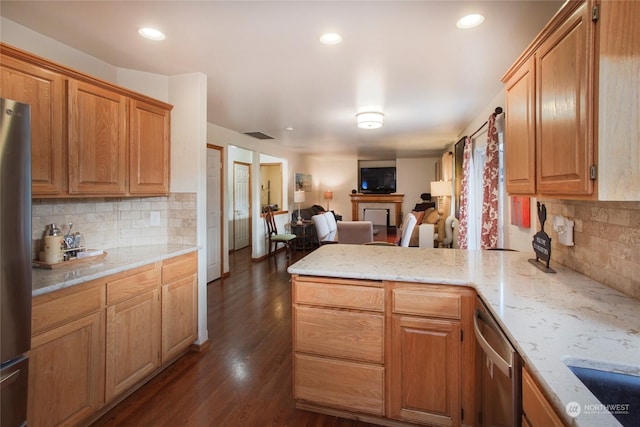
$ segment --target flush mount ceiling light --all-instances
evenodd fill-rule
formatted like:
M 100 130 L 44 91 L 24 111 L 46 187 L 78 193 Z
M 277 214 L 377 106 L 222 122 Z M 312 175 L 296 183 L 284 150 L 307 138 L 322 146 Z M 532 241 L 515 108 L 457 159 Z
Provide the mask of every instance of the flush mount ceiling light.
M 382 127 L 383 125 L 384 114 L 379 112 L 363 112 L 356 114 L 357 122 L 357 127 L 364 129 L 376 129 Z
M 327 34 L 323 34 L 320 38 L 320 42 L 327 45 L 336 45 L 342 42 L 342 38 L 339 34 L 335 33 L 325 33 Z
M 148 27 L 143 27 L 138 29 L 138 33 L 143 37 L 147 39 L 152 40 L 158 41 L 163 40 L 166 38 L 164 34 L 160 31 L 156 29 Z
M 478 26 L 484 22 L 484 16 L 477 14 L 472 14 L 464 16 L 457 21 L 456 26 L 461 29 L 469 29 Z

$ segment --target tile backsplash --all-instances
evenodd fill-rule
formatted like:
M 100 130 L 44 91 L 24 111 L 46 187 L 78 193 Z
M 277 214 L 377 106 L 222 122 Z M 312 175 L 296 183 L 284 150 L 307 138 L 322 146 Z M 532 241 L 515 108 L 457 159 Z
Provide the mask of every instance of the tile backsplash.
M 98 249 L 167 243 L 196 244 L 196 193 L 172 193 L 168 196 L 156 197 L 124 198 L 51 199 L 34 199 L 32 203 L 32 252 L 35 260 L 42 249 L 43 237 L 48 224 L 55 223 L 65 234 L 68 230 L 68 223 L 73 223 L 73 232 L 78 231 L 82 234 L 82 246 Z M 159 225 L 151 225 L 152 212 L 159 217 Z
M 640 298 L 640 202 L 603 202 L 542 199 L 539 202 L 546 204 L 548 217 L 544 228 L 552 239 L 552 260 L 639 300 Z M 575 221 L 574 234 L 574 247 L 569 247 L 558 244 L 557 234 L 552 227 L 554 215 L 562 215 Z

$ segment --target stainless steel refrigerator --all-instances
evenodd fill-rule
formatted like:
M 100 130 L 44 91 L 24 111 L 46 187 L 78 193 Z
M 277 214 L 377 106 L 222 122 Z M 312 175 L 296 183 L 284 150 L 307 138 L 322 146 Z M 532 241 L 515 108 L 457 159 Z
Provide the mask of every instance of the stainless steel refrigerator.
M 32 292 L 31 275 L 31 137 L 30 106 L 0 97 L 0 298 L 0 362 L 0 426 L 5 427 L 26 425 L 28 372 L 28 361 L 27 352 L 30 348 L 31 322 L 31 297 Z

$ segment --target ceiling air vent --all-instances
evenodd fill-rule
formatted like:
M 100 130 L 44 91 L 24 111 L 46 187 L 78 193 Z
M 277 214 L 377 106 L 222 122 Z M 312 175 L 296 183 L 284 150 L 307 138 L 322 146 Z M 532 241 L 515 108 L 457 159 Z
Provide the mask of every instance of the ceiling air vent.
M 274 138 L 261 132 L 247 132 L 244 134 L 261 140 L 274 139 Z

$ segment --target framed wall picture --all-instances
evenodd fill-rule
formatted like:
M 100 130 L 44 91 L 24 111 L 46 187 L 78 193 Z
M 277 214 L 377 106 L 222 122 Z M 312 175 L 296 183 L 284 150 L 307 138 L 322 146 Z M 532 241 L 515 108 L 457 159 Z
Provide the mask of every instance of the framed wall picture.
M 308 174 L 299 173 L 295 173 L 295 191 L 302 190 L 309 193 L 312 189 L 312 175 Z

